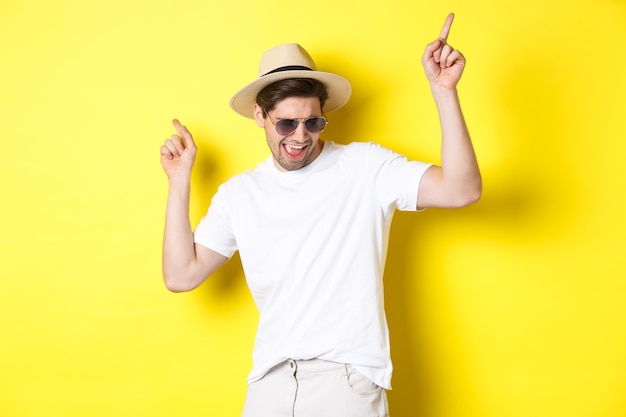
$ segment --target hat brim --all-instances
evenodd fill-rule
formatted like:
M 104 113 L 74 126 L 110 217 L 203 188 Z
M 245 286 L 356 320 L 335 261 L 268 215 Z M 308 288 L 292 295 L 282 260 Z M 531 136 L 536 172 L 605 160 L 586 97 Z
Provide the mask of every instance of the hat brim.
M 230 105 L 233 110 L 244 117 L 250 118 L 254 118 L 253 109 L 257 95 L 261 90 L 274 82 L 285 79 L 302 78 L 307 78 L 319 80 L 325 85 L 328 91 L 328 97 L 324 106 L 324 112 L 329 112 L 337 109 L 346 104 L 350 97 L 351 93 L 351 86 L 347 79 L 336 74 L 324 72 L 307 70 L 293 70 L 289 71 L 283 71 L 266 75 L 259 78 L 240 89 L 230 100 Z

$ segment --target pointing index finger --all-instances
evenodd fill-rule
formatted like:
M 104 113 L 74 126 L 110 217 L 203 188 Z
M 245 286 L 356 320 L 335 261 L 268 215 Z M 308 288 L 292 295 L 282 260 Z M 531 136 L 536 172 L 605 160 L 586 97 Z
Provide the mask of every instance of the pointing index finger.
M 184 127 L 180 122 L 178 119 L 173 119 L 172 122 L 176 130 L 180 136 L 184 136 Z
M 443 41 L 443 42 L 447 42 L 447 40 L 453 20 L 454 20 L 454 14 L 450 13 L 447 17 L 445 22 L 441 30 L 439 37 L 439 39 Z
M 191 135 L 186 127 L 187 126 L 182 125 L 179 120 L 175 119 L 172 121 L 179 136 L 185 140 L 188 140 L 191 136 Z
M 178 134 L 177 136 L 181 139 L 184 148 L 195 148 L 195 144 L 193 138 L 191 134 L 185 125 L 181 124 L 179 120 L 175 119 L 172 121 L 175 127 Z M 181 150 L 178 152 L 182 152 L 182 148 Z

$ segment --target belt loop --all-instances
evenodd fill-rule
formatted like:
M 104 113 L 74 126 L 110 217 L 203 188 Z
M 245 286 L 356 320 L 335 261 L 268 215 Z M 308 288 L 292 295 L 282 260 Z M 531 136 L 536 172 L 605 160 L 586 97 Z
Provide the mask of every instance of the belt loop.
M 297 372 L 297 362 L 294 360 L 288 360 L 290 374 L 295 375 Z
M 350 366 L 346 363 L 344 363 L 344 369 L 345 373 L 344 376 L 348 377 L 349 375 L 349 370 L 348 366 Z

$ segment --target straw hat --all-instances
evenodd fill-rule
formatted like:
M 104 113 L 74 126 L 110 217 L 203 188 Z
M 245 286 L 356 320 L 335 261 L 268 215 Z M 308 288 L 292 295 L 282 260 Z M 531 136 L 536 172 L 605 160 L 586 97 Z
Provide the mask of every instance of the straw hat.
M 253 106 L 256 101 L 256 97 L 263 88 L 276 81 L 293 78 L 312 78 L 320 81 L 326 86 L 329 96 L 324 106 L 324 111 L 329 112 L 342 107 L 348 100 L 351 94 L 351 85 L 345 78 L 335 74 L 317 71 L 316 65 L 310 55 L 300 45 L 293 43 L 279 45 L 265 52 L 261 58 L 259 69 L 259 78 L 248 84 L 238 91 L 230 100 L 230 106 L 236 112 L 248 118 L 253 118 Z

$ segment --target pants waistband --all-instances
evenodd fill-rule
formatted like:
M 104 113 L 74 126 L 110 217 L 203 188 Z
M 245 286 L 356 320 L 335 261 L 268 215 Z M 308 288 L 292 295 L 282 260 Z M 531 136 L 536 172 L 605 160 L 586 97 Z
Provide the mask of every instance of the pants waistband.
M 320 359 L 299 360 L 289 359 L 275 366 L 275 369 L 279 369 L 291 373 L 307 373 L 337 371 L 347 374 L 347 364 L 332 362 Z

